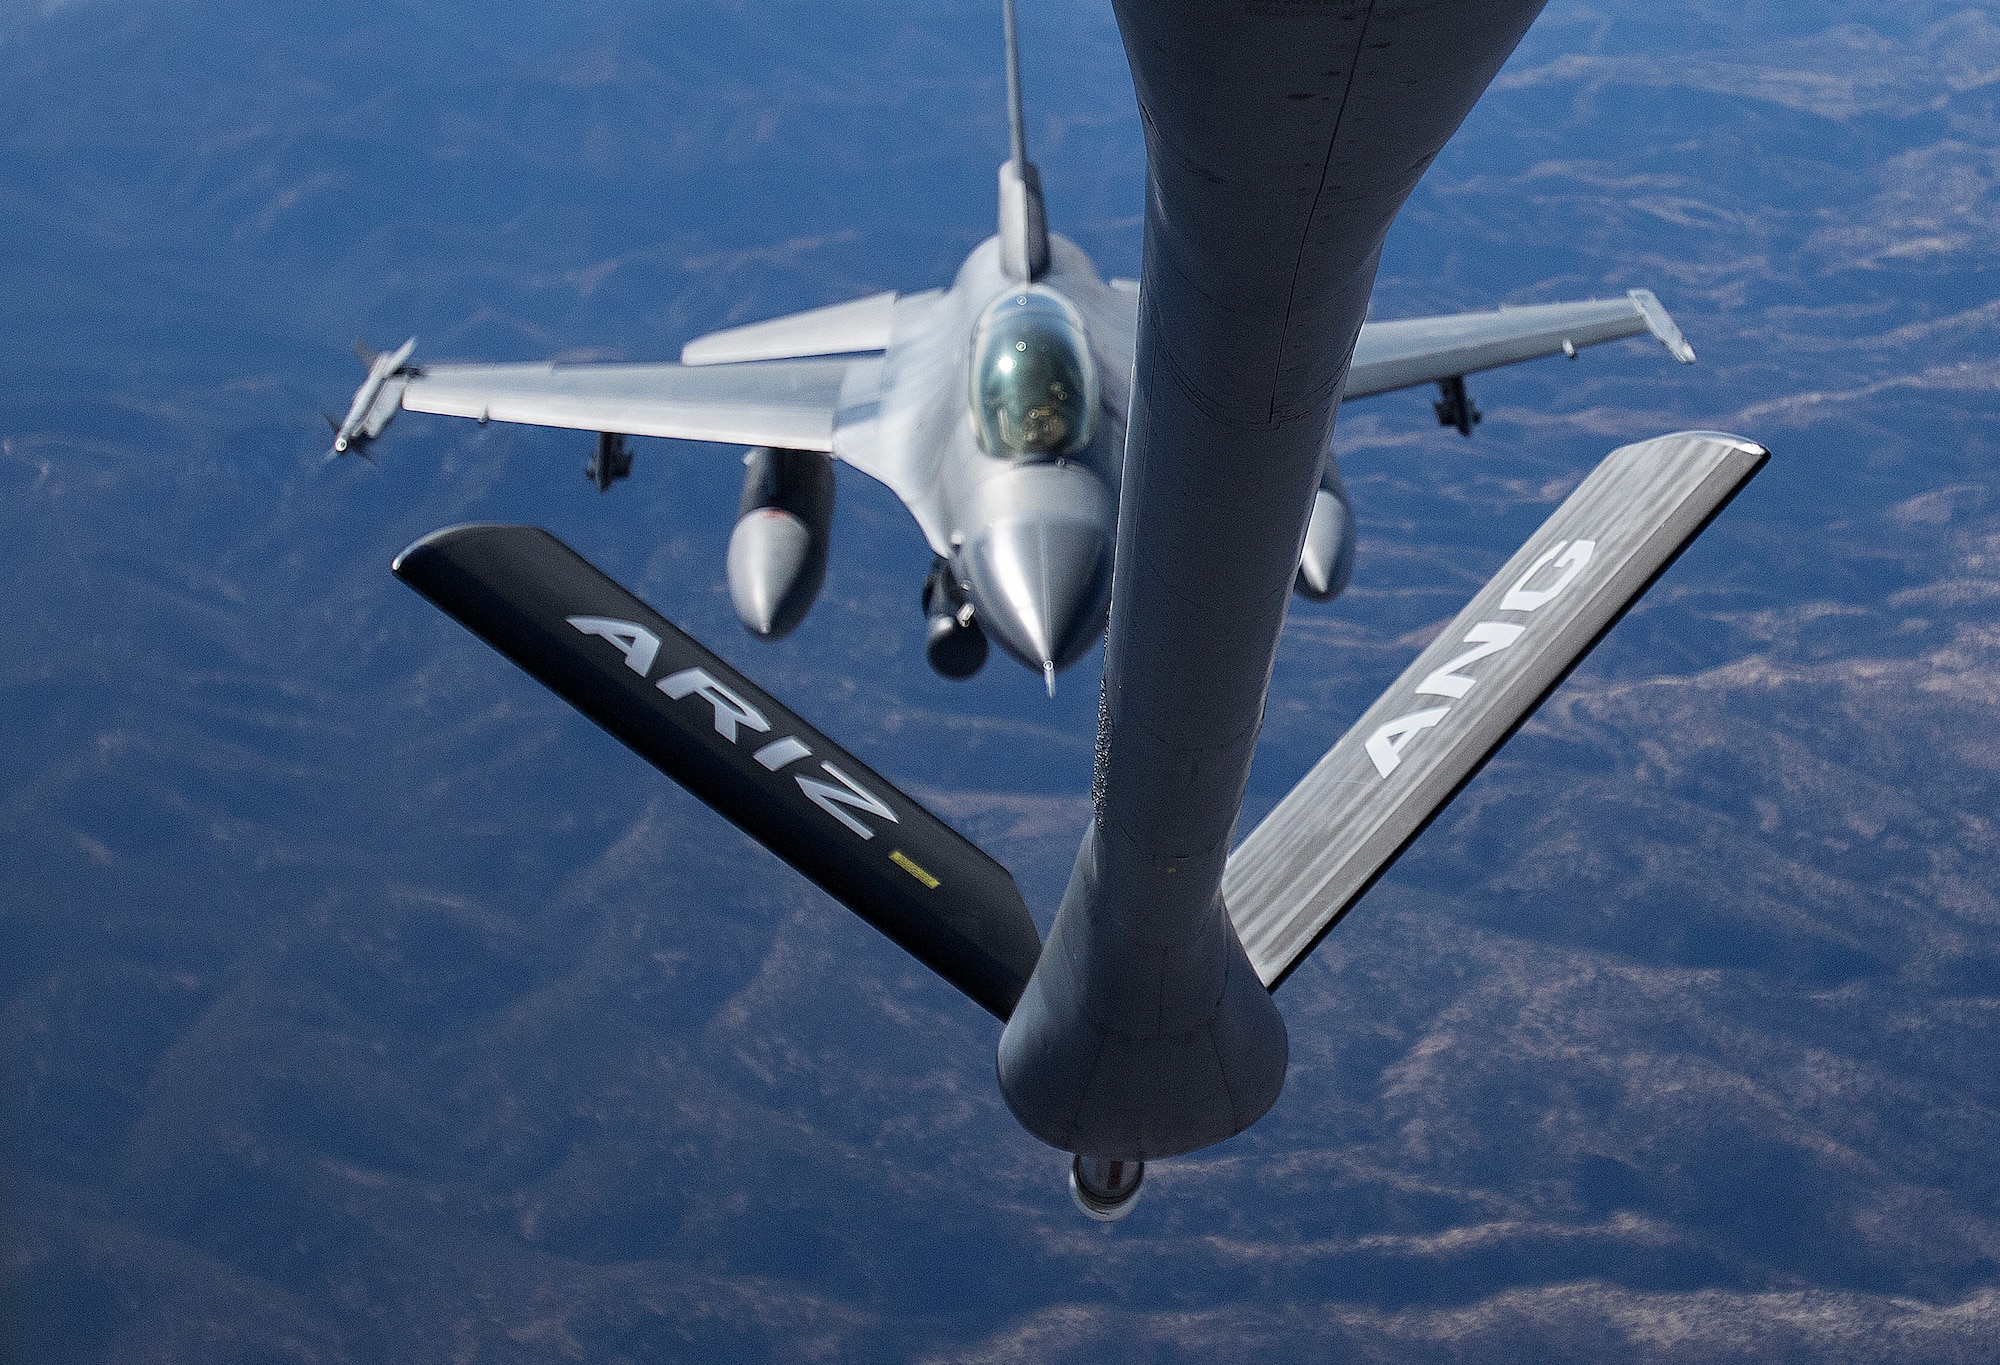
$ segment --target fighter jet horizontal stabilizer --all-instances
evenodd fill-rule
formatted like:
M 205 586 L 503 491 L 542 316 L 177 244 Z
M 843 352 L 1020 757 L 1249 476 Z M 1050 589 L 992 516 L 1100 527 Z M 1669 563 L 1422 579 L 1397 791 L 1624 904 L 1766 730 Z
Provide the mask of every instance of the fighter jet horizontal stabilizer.
M 680 362 L 686 367 L 885 351 L 891 342 L 897 294 L 888 292 L 707 334 L 684 345 Z
M 1275 989 L 1768 459 L 1766 449 L 1735 436 L 1695 431 L 1626 446 L 1610 454 L 1442 633 L 1230 856 L 1222 893 L 1236 931 L 1261 980 Z
M 392 567 L 400 578 L 1003 1021 L 1011 1014 L 1040 955 L 1040 937 L 1010 874 L 988 855 L 545 531 L 525 526 L 474 525 L 439 530 L 403 551 Z

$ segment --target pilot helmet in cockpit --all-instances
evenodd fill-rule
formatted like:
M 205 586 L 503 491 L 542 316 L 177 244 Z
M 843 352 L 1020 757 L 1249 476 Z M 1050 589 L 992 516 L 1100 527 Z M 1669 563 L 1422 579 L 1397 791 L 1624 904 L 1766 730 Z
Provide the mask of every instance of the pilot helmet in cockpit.
M 1072 455 L 1088 444 L 1094 431 L 1098 398 L 1096 376 L 1079 314 L 1066 300 L 1042 286 L 1033 286 L 998 298 L 981 317 L 973 338 L 973 413 L 981 444 L 990 455 L 1021 460 L 1046 460 Z

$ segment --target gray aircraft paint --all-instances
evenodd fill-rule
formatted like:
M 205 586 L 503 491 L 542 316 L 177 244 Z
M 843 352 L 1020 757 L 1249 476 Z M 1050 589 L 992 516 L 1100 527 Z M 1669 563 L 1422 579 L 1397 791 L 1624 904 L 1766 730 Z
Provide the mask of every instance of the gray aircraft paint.
M 703 336 L 685 346 L 681 364 L 443 364 L 369 377 L 350 419 L 353 448 L 362 449 L 398 408 L 481 420 L 826 452 L 889 487 L 908 508 L 933 552 L 964 569 L 961 550 L 996 520 L 1019 515 L 1010 484 L 1067 483 L 1077 505 L 1089 507 L 1108 546 L 1116 520 L 1140 296 L 1131 282 L 1104 282 L 1084 252 L 1058 233 L 1046 236 L 1048 263 L 1034 282 L 1062 294 L 1082 315 L 1098 380 L 1100 411 L 1096 438 L 1054 478 L 1008 479 L 1015 466 L 982 451 L 972 430 L 968 379 L 972 328 L 990 303 L 1018 285 L 1003 234 L 976 247 L 948 289 L 905 295 L 884 294 Z M 1630 297 L 1363 325 L 1344 396 L 1365 396 L 1652 332 L 1682 360 L 1693 353 L 1649 293 L 1635 290 Z M 1321 529 L 1310 544 L 1326 549 L 1317 572 L 1300 573 L 1300 592 L 1321 601 L 1339 591 L 1352 567 L 1352 511 L 1331 465 Z M 1068 597 L 1084 599 L 1090 610 L 1063 635 L 1083 644 L 1056 663 L 1066 666 L 1103 632 L 1104 595 L 1069 584 Z M 1029 650 L 1001 628 L 1001 643 L 1020 657 Z M 981 601 L 981 615 L 994 622 L 1005 604 Z
M 1010 159 L 1000 169 L 1000 231 L 969 254 L 949 288 L 908 295 L 884 294 L 710 334 L 685 345 L 680 364 L 456 364 L 408 367 L 408 348 L 378 359 L 339 432 L 347 448 L 364 449 L 398 410 L 574 429 L 829 453 L 889 487 L 909 510 L 933 552 L 951 563 L 999 643 L 1033 670 L 1044 667 L 1034 636 L 1052 637 L 1058 670 L 1082 655 L 1105 628 L 1109 567 L 1078 548 L 1088 521 L 1106 548 L 1114 543 L 1140 294 L 1132 281 L 1105 282 L 1075 243 L 1044 230 L 1038 183 L 1030 196 Z M 1084 451 L 1028 473 L 980 448 L 970 417 L 969 365 L 972 329 L 989 304 L 1020 284 L 1023 270 L 1044 255 L 1033 282 L 1065 297 L 1081 314 L 1097 375 L 1100 409 L 1095 438 Z M 1653 331 L 1683 361 L 1693 357 L 1671 320 L 1646 290 L 1629 297 L 1362 325 L 1344 395 L 1365 396 Z M 1025 586 L 1008 601 L 991 580 L 978 581 L 965 549 L 1001 523 L 1016 561 L 1040 534 L 1023 526 L 1037 507 L 1061 506 L 1068 565 L 1044 564 L 1041 578 L 1072 615 L 1059 629 L 1014 629 L 1027 618 L 1046 617 L 1039 591 Z M 1317 601 L 1338 594 L 1352 569 L 1353 513 L 1331 462 L 1319 513 L 1298 565 L 1298 590 Z

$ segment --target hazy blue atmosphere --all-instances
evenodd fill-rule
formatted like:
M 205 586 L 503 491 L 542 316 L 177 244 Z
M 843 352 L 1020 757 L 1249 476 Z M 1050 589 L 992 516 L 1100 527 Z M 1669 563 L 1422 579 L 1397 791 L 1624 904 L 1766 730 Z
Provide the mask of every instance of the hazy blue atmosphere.
M 2000 456 L 2000 23 L 1983 7 L 1555 0 L 1399 220 L 1375 295 L 1379 318 L 1655 289 L 1702 356 L 1689 368 L 1638 340 L 1473 380 L 1487 422 L 1465 442 L 1414 392 L 1355 403 L 1336 437 L 1361 522 L 1356 586 L 1333 605 L 1293 604 L 1246 820 L 1261 816 L 1608 449 L 1674 428 L 1719 427 L 1768 443 L 1772 465 L 1279 993 L 1294 1053 L 1284 1098 L 1248 1135 L 1154 1170 L 1130 1220 L 1098 1228 L 1069 1204 L 1062 1160 L 1016 1127 L 993 1086 L 994 1022 L 389 577 L 394 552 L 448 522 L 545 524 L 1000 856 L 1046 927 L 1084 825 L 1098 686 L 1094 658 L 1064 676 L 1057 699 L 1004 659 L 963 685 L 925 668 L 917 596 L 930 553 L 891 494 L 844 469 L 827 592 L 797 635 L 763 647 L 734 622 L 722 569 L 741 471 L 729 448 L 638 441 L 635 478 L 601 497 L 582 478 L 589 437 L 403 415 L 365 463 L 320 461 L 359 374 L 348 343 L 420 337 L 419 359 L 671 358 L 700 331 L 871 293 L 939 286 L 991 227 L 1005 137 L 997 0 L 937 4 L 0 1 L 0 1277 L 0 1355 L 10 1362 L 894 1360 L 1993 1361 L 2000 1346 L 2000 502 L 1988 473 Z M 1110 5 L 1021 0 L 1030 136 L 1056 228 L 1111 274 L 1137 275 L 1144 148 Z

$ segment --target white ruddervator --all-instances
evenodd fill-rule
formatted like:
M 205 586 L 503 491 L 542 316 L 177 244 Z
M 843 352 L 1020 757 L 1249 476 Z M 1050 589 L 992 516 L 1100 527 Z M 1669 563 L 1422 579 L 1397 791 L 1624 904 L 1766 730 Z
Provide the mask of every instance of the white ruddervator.
M 1240 848 L 1231 846 L 1288 596 L 1335 597 L 1353 569 L 1354 521 L 1329 445 L 1341 401 L 1436 382 L 1438 420 L 1469 435 L 1478 419 L 1464 375 L 1650 331 L 1683 363 L 1694 354 L 1653 294 L 1373 324 L 1363 321 L 1385 232 L 1406 196 L 1537 15 L 1542 0 L 1358 0 L 1226 10 L 1202 0 L 1115 0 L 1149 145 L 1143 280 L 1105 282 L 1075 245 L 1046 229 L 1039 177 L 1026 156 L 1011 0 L 1004 1 L 1012 154 L 999 170 L 999 227 L 942 291 L 878 296 L 700 337 L 672 364 L 410 365 L 411 344 L 377 358 L 336 435 L 334 453 L 363 449 L 400 409 L 599 432 L 589 473 L 601 489 L 630 472 L 629 434 L 751 446 L 727 571 L 739 617 L 759 637 L 780 636 L 802 620 L 824 576 L 835 457 L 888 485 L 910 510 L 937 556 L 923 593 L 929 661 L 948 677 L 978 670 L 991 637 L 1048 683 L 1104 636 L 1106 651 L 1092 818 L 1046 945 L 1004 868 L 544 532 L 518 527 L 459 527 L 425 538 L 397 560 L 399 575 L 1003 1020 L 997 1076 L 1008 1105 L 1031 1134 L 1069 1153 L 1075 1201 L 1095 1219 L 1129 1212 L 1146 1163 L 1226 1140 L 1266 1113 L 1284 1083 L 1288 1039 L 1271 992 L 1764 462 L 1763 448 L 1725 433 L 1677 433 L 1615 450 Z

